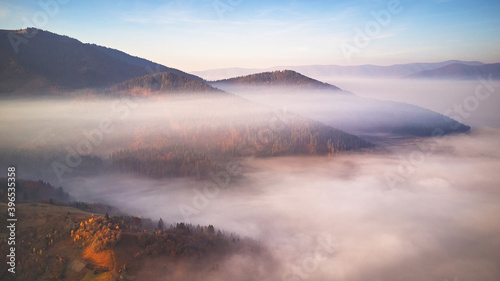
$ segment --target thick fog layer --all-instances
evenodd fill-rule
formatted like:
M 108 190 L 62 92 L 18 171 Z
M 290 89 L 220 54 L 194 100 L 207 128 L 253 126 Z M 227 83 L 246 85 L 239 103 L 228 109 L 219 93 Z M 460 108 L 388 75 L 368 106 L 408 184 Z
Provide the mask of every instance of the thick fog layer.
M 109 150 L 127 146 L 139 135 L 153 135 L 161 133 L 167 136 L 169 132 L 182 124 L 188 130 L 195 126 L 202 126 L 210 123 L 220 125 L 250 123 L 264 110 L 269 111 L 263 107 L 243 100 L 245 106 L 240 106 L 241 99 L 230 96 L 218 96 L 210 98 L 193 98 L 189 96 L 142 99 L 134 98 L 110 99 L 100 99 L 96 98 L 77 100 L 60 99 L 18 100 L 4 100 L 0 105 L 0 117 L 2 121 L 0 124 L 1 148 L 10 148 L 14 147 L 26 149 L 40 147 L 56 149 L 69 144 L 76 144 L 90 135 L 94 132 L 99 131 L 104 135 L 103 141 L 93 150 L 93 154 L 101 154 Z
M 338 79 L 324 76 L 324 80 L 356 95 L 331 92 L 312 91 L 304 90 L 295 92 L 285 88 L 253 87 L 245 87 L 217 85 L 222 88 L 243 97 L 272 107 L 289 110 L 357 135 L 372 135 L 379 133 L 387 133 L 394 127 L 410 127 L 427 123 L 437 127 L 450 122 L 442 117 L 432 115 L 433 112 L 426 112 L 421 109 L 427 109 L 451 118 L 466 125 L 475 126 L 487 126 L 500 129 L 500 116 L 497 112 L 500 105 L 500 96 L 497 91 L 500 87 L 500 81 L 490 80 L 486 78 L 480 78 L 476 81 L 436 81 L 401 79 L 395 80 L 377 79 Z
M 326 80 L 322 80 L 333 84 L 343 89 L 347 89 L 362 97 L 401 102 L 407 103 L 419 106 L 447 115 L 454 117 L 460 116 L 463 120 L 462 121 L 472 126 L 488 126 L 496 128 L 500 128 L 500 114 L 497 113 L 500 106 L 500 81 L 496 80 L 492 80 L 488 77 L 479 77 L 474 81 L 454 81 L 432 80 L 392 79 L 393 80 L 381 79 L 362 79 L 350 78 L 352 79 L 329 77 L 318 77 Z M 465 109 L 463 114 L 458 113 L 455 105 L 461 106 Z M 484 96 L 484 99 L 473 99 L 477 96 Z M 451 110 L 452 114 L 448 114 Z
M 242 160 L 243 178 L 230 178 L 230 184 L 213 197 L 203 189 L 210 183 L 187 180 L 154 181 L 120 176 L 83 179 L 68 184 L 71 194 L 87 200 L 107 202 L 155 219 L 162 217 L 167 222 L 189 221 L 195 224 L 213 224 L 227 230 L 262 241 L 282 265 L 269 272 L 262 273 L 259 280 L 276 280 L 276 275 L 285 280 L 446 280 L 496 280 L 500 274 L 500 226 L 498 222 L 500 211 L 500 174 L 500 131 L 484 129 L 463 135 L 416 141 L 407 144 L 407 148 L 397 147 L 392 154 L 351 154 L 332 158 L 314 157 L 288 157 L 260 160 Z
M 419 88 L 411 90 L 410 84 L 387 86 L 387 92 L 377 91 L 369 92 L 370 85 L 360 81 L 350 84 L 336 84 L 342 88 L 367 97 L 404 101 L 438 110 L 444 114 L 447 108 L 454 110 L 454 104 L 462 104 L 468 115 L 462 121 L 469 124 L 478 124 L 469 133 L 424 139 L 414 138 L 380 143 L 385 147 L 366 153 L 344 153 L 333 157 L 301 156 L 270 158 L 238 157 L 235 162 L 224 163 L 225 170 L 205 180 L 183 178 L 155 180 L 133 174 L 121 174 L 105 170 L 85 176 L 77 174 L 78 165 L 59 182 L 54 176 L 50 164 L 46 174 L 34 171 L 45 167 L 17 166 L 19 178 L 45 179 L 57 186 L 62 185 L 76 200 L 108 203 L 134 215 L 164 220 L 167 225 L 182 221 L 202 225 L 213 224 L 216 228 L 253 238 L 269 250 L 269 255 L 235 255 L 217 263 L 220 270 L 203 275 L 205 265 L 188 260 L 169 263 L 169 274 L 161 276 L 177 280 L 351 280 L 389 281 L 410 280 L 468 280 L 497 281 L 500 275 L 500 189 L 500 131 L 491 127 L 498 127 L 498 113 L 492 109 L 497 103 L 497 83 L 492 87 L 485 86 L 476 97 L 474 84 L 435 83 L 434 91 L 442 88 L 442 95 L 434 103 L 425 90 L 417 97 Z M 81 141 L 88 142 L 88 154 L 106 159 L 113 150 L 147 145 L 159 139 L 174 143 L 179 140 L 171 132 L 181 133 L 184 138 L 199 124 L 226 129 L 225 124 L 241 125 L 266 122 L 268 109 L 252 106 L 236 107 L 233 98 L 195 101 L 187 97 L 177 99 L 157 100 L 63 101 L 5 101 L 0 104 L 0 151 L 4 155 L 18 149 L 41 155 L 56 153 L 53 160 L 69 165 L 75 160 L 68 148 L 78 151 Z M 294 96 L 266 97 L 257 93 L 246 93 L 245 97 L 273 107 L 328 121 L 335 100 L 339 109 L 354 103 L 340 103 L 338 97 Z M 163 260 L 144 263 L 143 274 L 162 270 Z M 357 105 L 359 114 L 368 114 L 370 106 L 362 103 Z

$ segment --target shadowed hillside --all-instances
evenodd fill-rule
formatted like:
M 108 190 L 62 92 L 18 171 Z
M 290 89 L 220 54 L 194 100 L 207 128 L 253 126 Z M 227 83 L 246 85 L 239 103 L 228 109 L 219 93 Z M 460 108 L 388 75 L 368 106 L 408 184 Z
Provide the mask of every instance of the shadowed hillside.
M 17 204 L 16 258 L 17 262 L 16 274 L 4 274 L 2 280 L 129 280 L 143 280 L 144 270 L 151 264 L 161 263 L 161 275 L 165 278 L 178 270 L 184 270 L 186 266 L 197 266 L 196 276 L 210 276 L 217 279 L 225 272 L 224 261 L 234 256 L 246 256 L 253 259 L 264 259 L 268 262 L 274 262 L 267 249 L 255 241 L 216 229 L 213 225 L 204 226 L 181 223 L 168 224 L 161 219 L 159 221 L 122 214 L 111 215 L 106 212 L 100 214 L 99 209 L 93 208 L 83 211 L 74 207 L 93 206 L 97 205 L 83 202 L 64 203 L 53 200 L 48 201 L 32 200 L 28 203 L 21 199 Z M 43 182 L 19 180 L 21 185 L 30 186 L 30 191 L 39 194 L 48 194 L 59 190 Z M 8 253 L 6 239 L 2 236 L 0 246 L 1 253 Z M 6 265 L 4 261 L 0 265 L 0 272 L 7 272 Z M 0 217 L 4 222 L 7 218 L 7 212 L 1 212 Z M 0 203 L 2 210 L 7 208 L 7 203 Z
M 211 82 L 212 85 L 217 86 L 222 86 L 226 87 L 237 86 L 264 87 L 268 88 L 279 87 L 289 87 L 294 89 L 307 90 L 311 90 L 332 91 L 338 93 L 346 93 L 336 86 L 318 81 L 291 70 L 284 70 L 282 71 L 266 72 L 254 74 Z
M 112 95 L 118 92 L 122 94 L 141 95 L 147 95 L 155 93 L 159 94 L 172 93 L 223 93 L 222 91 L 214 88 L 203 82 L 178 75 L 173 73 L 166 72 L 164 73 L 160 73 L 133 78 L 110 88 L 107 92 Z
M 33 28 L 22 30 L 0 30 L 0 93 L 17 92 L 50 92 L 88 88 L 94 88 L 107 87 L 137 77 L 160 72 L 169 72 L 198 81 L 203 80 L 193 75 L 139 58 L 131 56 L 119 51 L 89 44 L 85 44 L 72 38 Z

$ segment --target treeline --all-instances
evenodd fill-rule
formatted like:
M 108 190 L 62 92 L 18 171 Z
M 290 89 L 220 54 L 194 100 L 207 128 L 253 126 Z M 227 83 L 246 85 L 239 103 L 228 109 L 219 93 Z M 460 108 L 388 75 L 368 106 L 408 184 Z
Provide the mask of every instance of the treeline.
M 92 203 L 80 201 L 71 201 L 63 205 L 70 207 L 76 208 L 89 213 L 97 213 L 101 214 L 108 213 L 119 213 L 118 209 L 112 206 L 101 203 Z
M 157 91 L 169 93 L 200 93 L 204 92 L 221 93 L 223 92 L 201 81 L 190 79 L 173 73 L 165 72 L 163 73 L 156 73 L 131 79 L 110 88 L 109 92 L 112 93 L 128 91 L 136 89 L 152 92 L 157 92 Z
M 93 254 L 87 258 L 98 261 L 100 251 L 113 250 L 117 247 L 125 247 L 138 250 L 134 258 L 145 256 L 156 256 L 163 255 L 173 257 L 199 257 L 216 254 L 223 254 L 243 248 L 258 248 L 257 244 L 248 239 L 242 239 L 237 235 L 230 233 L 224 233 L 219 230 L 215 230 L 214 226 L 195 226 L 183 223 L 178 223 L 174 226 L 165 227 L 160 220 L 157 228 L 151 228 L 151 219 L 140 219 L 136 217 L 124 216 L 109 216 L 106 212 L 105 216 L 92 217 L 74 225 L 70 235 L 73 242 L 83 249 L 87 249 L 87 253 Z M 119 242 L 126 239 L 126 243 Z
M 17 178 L 15 187 L 16 189 L 16 203 L 22 203 L 36 201 L 46 201 L 52 203 L 57 201 L 66 202 L 69 200 L 69 196 L 67 192 L 65 192 L 61 186 L 56 188 L 48 183 L 40 180 L 37 181 L 25 180 Z M 8 185 L 7 184 L 7 178 L 0 178 L 0 198 L 0 202 L 8 202 L 7 197 L 8 193 L 7 192 Z
M 310 78 L 299 73 L 291 70 L 284 70 L 282 71 L 265 72 L 250 75 L 216 81 L 213 83 L 217 86 L 217 83 L 226 84 L 230 84 L 250 86 L 283 86 L 290 87 L 295 86 L 304 87 L 312 89 L 329 90 L 340 90 L 338 87 Z
M 141 124 L 126 123 L 116 129 L 116 135 L 131 136 L 116 142 L 103 143 L 101 148 L 106 151 L 111 151 L 108 157 L 101 158 L 94 155 L 77 155 L 81 161 L 75 168 L 67 165 L 68 152 L 57 148 L 45 149 L 18 149 L 0 151 L 0 168 L 14 164 L 19 167 L 19 178 L 37 178 L 52 181 L 74 177 L 90 177 L 105 174 L 111 171 L 140 174 L 151 178 L 190 177 L 205 180 L 211 171 L 215 173 L 229 162 L 240 157 L 269 157 L 291 155 L 333 155 L 345 151 L 373 148 L 373 144 L 353 135 L 348 134 L 319 122 L 288 113 L 277 113 L 261 108 L 248 111 L 242 110 L 237 112 L 233 118 L 227 118 L 214 114 L 186 115 L 167 112 L 164 120 L 159 124 L 152 122 Z M 203 109 L 190 108 L 190 110 L 202 112 Z
M 168 228 L 159 229 L 153 233 L 143 233 L 139 234 L 138 239 L 139 246 L 144 249 L 144 253 L 151 256 L 166 255 L 173 257 L 186 257 L 193 256 L 200 257 L 204 255 L 216 253 L 223 253 L 227 252 L 233 248 L 231 244 L 236 244 L 241 242 L 239 237 L 233 235 L 225 236 L 220 230 L 216 234 L 213 226 L 203 227 L 199 226 L 195 227 L 182 223 L 177 223 L 176 226 L 171 226 Z
M 17 167 L 17 176 L 23 178 L 31 178 L 49 180 L 47 181 L 58 180 L 54 171 L 53 163 L 57 162 L 66 165 L 66 159 L 68 152 L 64 150 L 46 149 L 39 148 L 35 149 L 0 149 L 0 167 L 5 168 L 9 166 L 13 166 Z M 105 168 L 102 159 L 96 156 L 90 155 L 83 155 L 79 164 L 76 168 L 72 168 L 70 172 L 65 174 L 64 178 L 70 175 L 76 177 L 78 176 L 85 177 L 98 174 L 103 172 Z
M 68 193 L 64 190 L 62 186 L 55 187 L 48 183 L 41 180 L 35 181 L 29 180 L 25 180 L 17 178 L 16 181 L 16 203 L 22 203 L 37 202 L 60 206 L 72 207 L 90 213 L 112 213 L 117 214 L 121 212 L 117 208 L 101 203 L 93 203 L 78 201 L 71 201 L 71 198 Z M 0 202 L 8 202 L 7 195 L 8 197 L 7 187 L 8 187 L 6 178 L 0 178 Z
M 136 148 L 129 148 L 116 151 L 111 154 L 112 166 L 115 170 L 124 173 L 134 173 L 153 178 L 192 177 L 198 179 L 204 179 L 208 177 L 210 172 L 216 172 L 228 162 L 237 158 L 250 156 L 261 157 L 269 157 L 291 155 L 327 155 L 331 156 L 344 151 L 367 149 L 374 147 L 371 143 L 358 137 L 333 128 L 316 121 L 298 117 L 293 115 L 286 120 L 269 123 L 264 120 L 273 120 L 273 115 L 258 117 L 262 120 L 256 120 L 242 124 L 230 121 L 224 122 L 207 118 L 201 122 L 192 123 L 192 121 L 172 120 L 166 122 L 160 127 L 151 126 L 142 130 L 140 147 Z
M 153 178 L 190 177 L 198 179 L 206 179 L 211 171 L 216 173 L 224 163 L 237 158 L 250 156 L 261 157 L 268 157 L 290 155 L 333 155 L 345 151 L 373 148 L 374 145 L 360 138 L 329 127 L 315 121 L 296 119 L 290 125 L 274 131 L 257 124 L 241 126 L 224 124 L 219 127 L 216 122 L 209 126 L 197 125 L 190 128 L 181 124 L 176 124 L 176 133 L 170 131 L 168 140 L 151 135 L 143 138 L 143 147 L 132 149 L 122 149 L 111 153 L 112 167 L 116 170 L 123 173 L 134 173 Z M 169 145 L 169 143 L 182 143 L 182 145 Z
M 173 177 L 194 177 L 198 179 L 202 179 L 207 177 L 210 171 L 215 171 L 217 168 L 217 163 L 209 159 L 205 154 L 196 152 L 183 146 L 175 145 L 173 146 L 151 147 L 136 149 L 124 149 L 114 152 L 111 157 L 113 167 L 121 172 L 132 172 L 154 178 Z
M 205 154 L 218 162 L 231 160 L 235 157 L 242 157 L 252 155 L 258 157 L 264 157 L 284 155 L 307 154 L 325 155 L 338 153 L 343 151 L 356 150 L 375 147 L 371 143 L 358 137 L 333 128 L 316 121 L 290 114 L 280 119 L 270 113 L 254 121 L 242 124 L 234 123 L 230 121 L 223 123 L 212 120 L 204 120 L 207 122 L 189 126 L 187 122 L 172 121 L 159 130 L 165 130 L 157 132 L 170 136 L 169 142 L 181 143 Z M 164 140 L 150 136 L 147 146 L 159 146 Z

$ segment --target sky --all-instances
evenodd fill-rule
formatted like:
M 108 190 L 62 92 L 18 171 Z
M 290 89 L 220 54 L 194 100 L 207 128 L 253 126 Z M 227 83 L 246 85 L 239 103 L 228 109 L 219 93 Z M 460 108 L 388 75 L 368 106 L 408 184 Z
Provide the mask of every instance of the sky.
M 0 29 L 18 29 L 34 27 L 75 38 L 85 43 L 93 43 L 116 49 L 166 65 L 188 71 L 235 67 L 254 68 L 297 65 L 349 65 L 372 64 L 385 65 L 416 62 L 436 62 L 455 59 L 489 63 L 500 62 L 500 0 L 424 0 L 318 1 L 286 0 L 272 1 L 250 0 L 195 0 L 151 1 L 121 0 L 113 1 L 39 0 L 22 0 L 12 1 L 0 0 Z

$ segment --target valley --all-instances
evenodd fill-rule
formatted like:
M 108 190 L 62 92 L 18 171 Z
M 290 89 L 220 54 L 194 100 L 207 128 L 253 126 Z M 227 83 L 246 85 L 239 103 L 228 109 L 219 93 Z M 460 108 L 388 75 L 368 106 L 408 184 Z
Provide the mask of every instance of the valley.
M 498 186 L 500 123 L 497 112 L 498 64 L 459 60 L 388 65 L 296 65 L 266 68 L 227 68 L 187 72 L 113 49 L 37 28 L 0 31 L 0 171 L 16 167 L 16 274 L 7 274 L 7 262 L 0 265 L 0 280 L 320 280 L 444 280 L 456 275 L 462 280 L 494 280 L 499 274 L 498 208 L 500 201 Z M 10 200 L 9 179 L 0 176 L 0 208 L 6 211 Z M 0 253 L 9 252 L 6 232 L 0 231 Z M 8 221 L 7 212 L 0 212 L 0 221 Z

